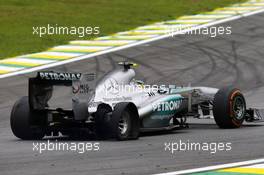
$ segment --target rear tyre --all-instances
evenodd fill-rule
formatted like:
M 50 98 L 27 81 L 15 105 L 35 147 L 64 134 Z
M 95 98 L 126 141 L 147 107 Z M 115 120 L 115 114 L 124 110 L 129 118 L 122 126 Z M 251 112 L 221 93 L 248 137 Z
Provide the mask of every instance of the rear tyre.
M 99 105 L 96 113 L 95 114 L 95 132 L 98 138 L 99 137 L 101 139 L 108 139 L 106 138 L 110 137 L 109 130 L 109 120 L 111 119 L 107 118 L 110 116 L 108 114 L 112 112 L 112 108 L 108 105 L 104 104 L 100 104 L 102 105 Z
M 14 135 L 19 138 L 25 140 L 31 140 L 42 139 L 45 135 L 44 130 L 39 126 L 34 126 L 34 128 L 31 124 L 32 119 L 33 120 L 33 114 L 30 110 L 29 104 L 28 97 L 25 96 L 18 100 L 14 105 L 12 109 L 10 120 L 11 128 Z M 39 117 L 41 116 L 37 116 L 35 117 Z
M 213 113 L 216 124 L 221 128 L 239 128 L 242 124 L 245 119 L 246 111 L 246 104 L 245 99 L 243 95 L 239 89 L 234 88 L 230 87 L 225 87 L 227 88 L 220 89 L 216 94 L 214 98 L 213 109 Z
M 134 139 L 138 139 L 139 137 L 139 133 L 140 125 L 138 112 L 136 106 L 132 103 L 125 102 L 121 102 L 121 103 L 116 104 L 113 111 L 110 123 L 110 128 L 109 126 L 110 131 L 116 139 L 121 141 L 125 140 Z

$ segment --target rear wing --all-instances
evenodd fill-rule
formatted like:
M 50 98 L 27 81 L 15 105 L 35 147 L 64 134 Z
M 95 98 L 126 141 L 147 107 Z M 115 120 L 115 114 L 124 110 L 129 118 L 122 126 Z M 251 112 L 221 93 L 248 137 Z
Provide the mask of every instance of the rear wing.
M 52 96 L 53 90 L 53 86 L 72 86 L 73 81 L 77 81 L 81 78 L 82 74 L 80 73 L 69 73 L 49 72 L 38 72 L 36 77 L 34 78 L 29 78 L 29 87 L 28 91 L 29 97 L 29 104 L 31 109 L 36 110 L 43 110 L 47 108 L 48 108 L 48 102 Z
M 29 79 L 34 79 L 34 81 L 38 81 L 40 83 L 44 83 L 54 85 L 60 85 L 71 86 L 72 82 L 73 81 L 78 80 L 80 79 L 82 74 L 80 73 L 68 73 L 50 72 L 38 72 L 36 77 L 35 78 L 31 78 Z

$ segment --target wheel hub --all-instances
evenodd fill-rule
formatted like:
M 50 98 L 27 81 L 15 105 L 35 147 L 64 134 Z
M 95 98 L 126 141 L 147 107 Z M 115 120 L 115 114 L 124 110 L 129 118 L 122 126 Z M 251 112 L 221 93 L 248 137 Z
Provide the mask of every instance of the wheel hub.
M 240 120 L 244 117 L 245 109 L 245 105 L 244 101 L 242 97 L 238 96 L 239 97 L 235 97 L 233 104 L 233 110 L 235 114 L 235 117 L 239 120 Z
M 119 124 L 119 130 L 122 135 L 126 133 L 128 129 L 129 121 L 129 114 L 126 112 L 124 112 L 120 119 Z

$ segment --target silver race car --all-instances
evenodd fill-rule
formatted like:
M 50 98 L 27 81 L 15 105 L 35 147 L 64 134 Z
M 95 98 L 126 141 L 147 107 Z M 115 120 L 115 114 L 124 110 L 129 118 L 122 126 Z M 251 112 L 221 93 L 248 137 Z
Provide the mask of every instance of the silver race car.
M 178 87 L 174 85 L 146 85 L 141 81 L 135 79 L 134 63 L 122 62 L 120 68 L 107 74 L 102 78 L 98 80 L 95 74 L 68 73 L 48 72 L 38 72 L 37 77 L 29 79 L 29 95 L 18 100 L 14 105 L 11 114 L 11 128 L 15 136 L 22 139 L 41 139 L 45 136 L 57 136 L 60 132 L 62 135 L 75 136 L 85 136 L 88 134 L 93 134 L 101 138 L 115 138 L 119 140 L 138 139 L 140 132 L 164 130 L 171 130 L 177 127 L 189 127 L 186 118 L 191 117 L 202 118 L 205 116 L 213 116 L 216 123 L 220 128 L 239 128 L 245 120 L 248 122 L 263 121 L 262 110 L 254 109 L 247 109 L 245 98 L 239 89 L 229 87 L 221 89 L 206 87 Z M 54 86 L 67 86 L 72 87 L 72 109 L 53 108 L 48 104 L 53 95 Z

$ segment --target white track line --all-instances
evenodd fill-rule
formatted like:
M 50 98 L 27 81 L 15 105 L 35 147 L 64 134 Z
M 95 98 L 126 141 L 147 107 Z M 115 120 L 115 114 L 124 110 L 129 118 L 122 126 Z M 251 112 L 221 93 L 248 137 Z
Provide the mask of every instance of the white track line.
M 263 159 L 259 159 L 246 161 L 239 162 L 227 164 L 212 166 L 211 166 L 200 168 L 186 170 L 178 171 L 164 173 L 156 174 L 154 175 L 178 175 L 185 174 L 196 173 L 210 171 L 216 170 L 229 168 L 236 167 L 244 166 L 253 164 L 264 163 L 264 157 Z
M 117 51 L 121 50 L 140 45 L 148 43 L 166 38 L 167 38 L 173 35 L 174 36 L 186 32 L 215 25 L 235 20 L 245 17 L 257 14 L 262 13 L 264 12 L 264 8 L 260 10 L 236 16 L 234 16 L 220 20 L 214 21 L 207 24 L 199 25 L 199 26 L 188 29 L 181 31 L 172 32 L 172 33 L 145 40 L 118 47 L 112 48 L 107 50 L 101 51 L 78 57 L 77 57 L 67 60 L 57 62 L 46 65 L 31 68 L 19 71 L 6 74 L 2 75 L 0 75 L 0 79 L 23 74 L 30 73 L 36 71 L 66 64 L 78 61 L 97 56 Z
M 256 164 L 248 166 L 243 166 L 243 168 L 254 168 L 259 169 L 259 168 L 263 169 L 264 165 L 264 163 L 260 164 Z

